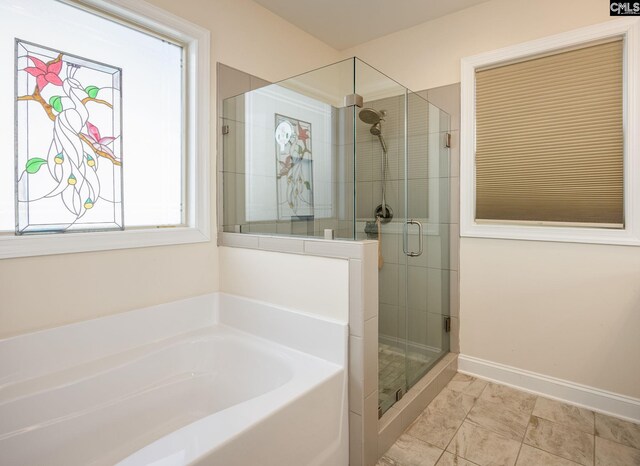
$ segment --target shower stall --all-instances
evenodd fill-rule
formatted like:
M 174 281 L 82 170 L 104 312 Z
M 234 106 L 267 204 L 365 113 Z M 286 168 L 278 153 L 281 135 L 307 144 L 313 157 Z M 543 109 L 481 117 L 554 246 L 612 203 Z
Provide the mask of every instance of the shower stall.
M 449 209 L 450 175 L 449 146 L 450 116 L 426 100 L 423 93 L 415 93 L 358 59 L 353 58 L 273 84 L 262 83 L 253 90 L 226 99 L 221 103 L 222 157 L 219 169 L 223 202 L 218 226 L 222 232 L 351 240 L 379 239 L 378 411 L 380 416 L 399 399 L 449 351 Z

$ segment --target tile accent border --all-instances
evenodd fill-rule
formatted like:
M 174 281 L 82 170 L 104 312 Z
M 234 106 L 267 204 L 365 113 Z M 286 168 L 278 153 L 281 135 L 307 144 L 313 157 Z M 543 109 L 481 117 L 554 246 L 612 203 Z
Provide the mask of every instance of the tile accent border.
M 437 364 L 404 395 L 402 399 L 389 408 L 378 422 L 378 440 L 377 444 L 378 458 L 382 457 L 385 453 L 396 441 L 413 421 L 418 417 L 429 404 L 445 387 L 457 372 L 458 368 L 458 354 L 448 353 Z
M 369 240 L 326 240 L 317 238 L 261 234 L 253 234 L 222 232 L 218 234 L 219 246 L 228 247 L 236 247 L 248 249 L 255 249 L 267 251 L 319 256 L 332 258 L 349 259 L 363 259 L 364 249 L 367 245 L 373 244 L 377 246 L 377 241 Z
M 640 424 L 640 399 L 626 396 L 557 378 L 470 356 L 460 354 L 458 361 L 458 372 L 492 381 L 528 392 L 582 407 L 598 412 Z

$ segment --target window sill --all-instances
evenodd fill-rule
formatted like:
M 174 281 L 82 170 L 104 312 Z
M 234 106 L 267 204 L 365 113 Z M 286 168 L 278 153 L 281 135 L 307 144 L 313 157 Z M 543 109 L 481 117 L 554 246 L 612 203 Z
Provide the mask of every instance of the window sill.
M 468 224 L 463 221 L 461 228 L 460 237 L 467 237 L 515 240 L 579 243 L 640 246 L 640 236 L 629 230 L 598 228 L 547 226 L 533 226 L 508 224 L 492 225 L 474 223 Z
M 194 243 L 211 241 L 207 231 L 192 227 L 176 227 L 174 228 L 140 229 L 120 231 L 88 232 L 37 235 L 13 236 L 0 236 L 0 259 L 96 251 Z

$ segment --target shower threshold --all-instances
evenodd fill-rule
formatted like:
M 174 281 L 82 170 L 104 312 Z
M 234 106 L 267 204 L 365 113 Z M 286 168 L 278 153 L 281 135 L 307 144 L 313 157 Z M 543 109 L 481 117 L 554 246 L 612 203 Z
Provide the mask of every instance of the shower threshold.
M 399 346 L 380 342 L 378 358 L 379 370 L 379 414 L 381 415 L 399 399 L 398 392 L 403 394 L 448 352 L 432 348 L 409 349 L 406 353 L 404 348 Z

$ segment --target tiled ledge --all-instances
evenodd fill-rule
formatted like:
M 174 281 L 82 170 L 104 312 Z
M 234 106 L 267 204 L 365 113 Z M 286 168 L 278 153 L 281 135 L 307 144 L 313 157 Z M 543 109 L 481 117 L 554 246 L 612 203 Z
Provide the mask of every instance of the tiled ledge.
M 396 440 L 448 383 L 457 371 L 457 354 L 450 353 L 445 356 L 397 402 L 385 412 L 378 422 L 378 457 L 380 457 L 394 444 Z
M 339 239 L 327 240 L 320 238 L 291 237 L 268 235 L 262 235 L 223 232 L 219 234 L 219 246 L 234 247 L 277 252 L 300 254 L 348 259 L 363 259 L 364 244 L 377 243 L 371 240 L 343 240 Z

